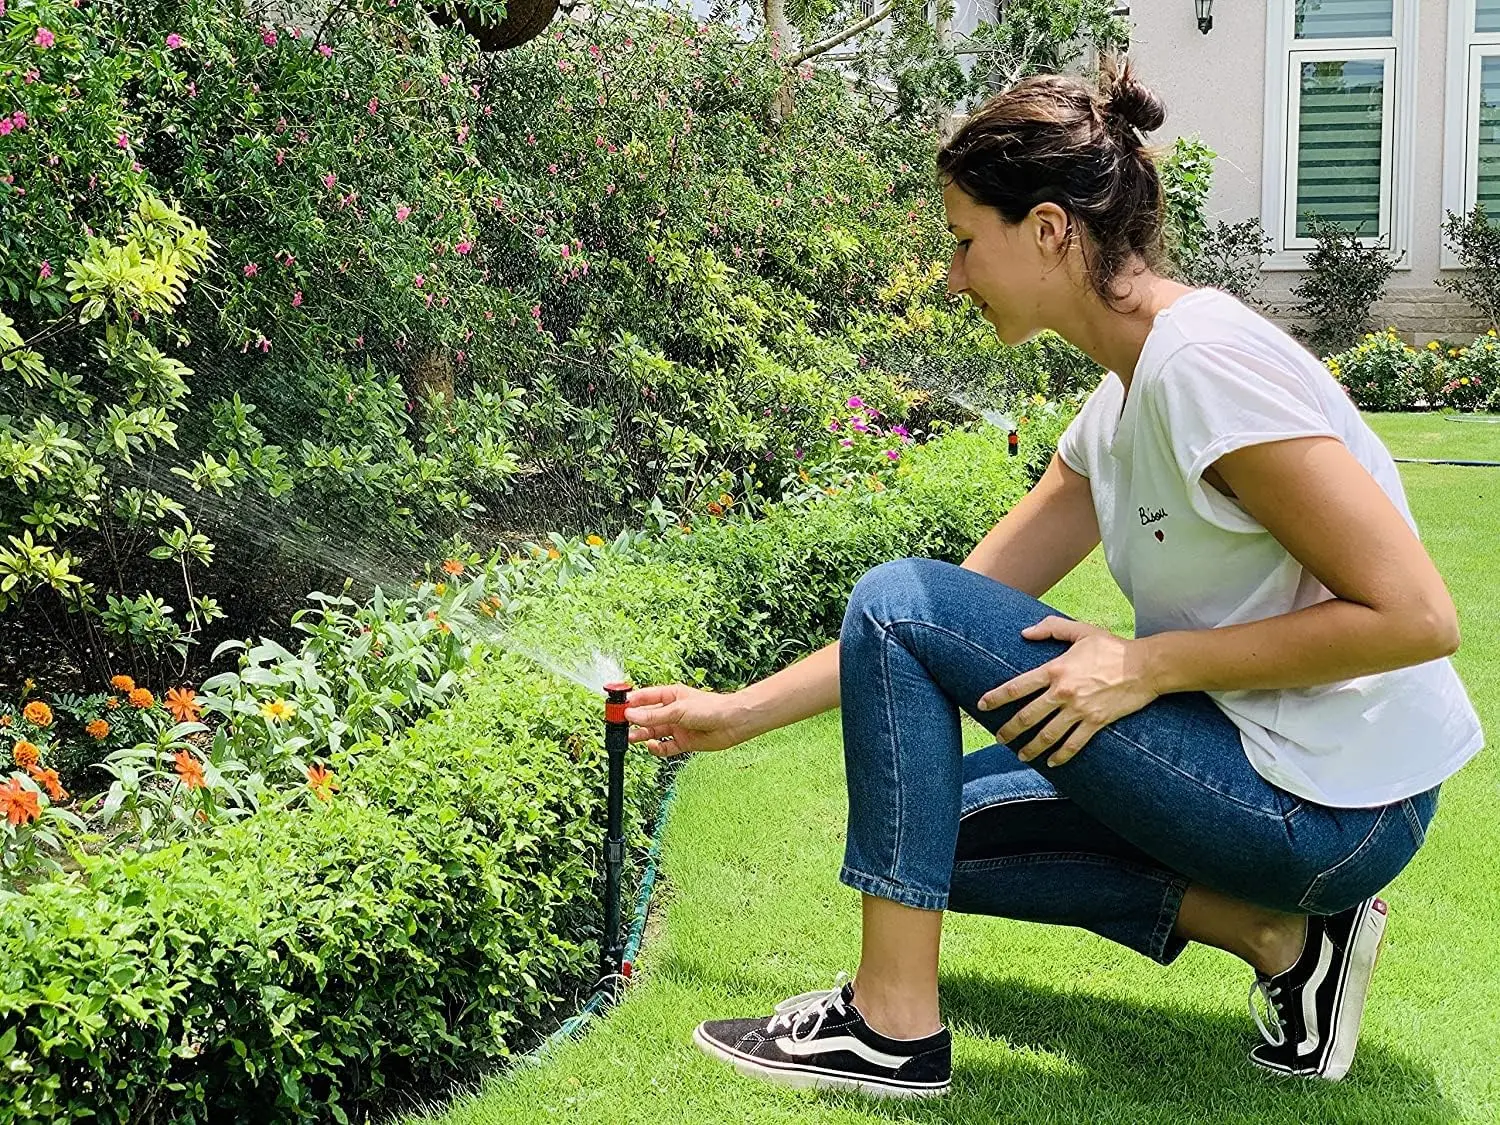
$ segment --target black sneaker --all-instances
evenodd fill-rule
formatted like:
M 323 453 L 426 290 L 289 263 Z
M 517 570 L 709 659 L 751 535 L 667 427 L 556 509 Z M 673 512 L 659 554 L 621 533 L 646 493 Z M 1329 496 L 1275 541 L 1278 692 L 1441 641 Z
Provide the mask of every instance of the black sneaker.
M 1347 1073 L 1355 1052 L 1368 988 L 1383 939 L 1388 909 L 1384 900 L 1373 896 L 1352 909 L 1330 916 L 1309 916 L 1307 934 L 1302 954 L 1290 969 L 1271 978 L 1258 972 L 1250 994 L 1250 1010 L 1266 1042 L 1253 1049 L 1250 1057 L 1255 1064 L 1278 1073 L 1338 1081 Z M 1259 991 L 1273 1016 L 1268 1027 L 1254 1001 Z
M 853 1003 L 853 986 L 841 971 L 833 989 L 804 993 L 779 1003 L 773 1017 L 703 1022 L 694 1030 L 693 1041 L 704 1052 L 731 1064 L 742 1073 L 797 1088 L 853 1089 L 884 1097 L 929 1097 L 947 1092 L 951 1073 L 951 1032 L 945 1027 L 921 1039 L 890 1039 L 871 1029 Z

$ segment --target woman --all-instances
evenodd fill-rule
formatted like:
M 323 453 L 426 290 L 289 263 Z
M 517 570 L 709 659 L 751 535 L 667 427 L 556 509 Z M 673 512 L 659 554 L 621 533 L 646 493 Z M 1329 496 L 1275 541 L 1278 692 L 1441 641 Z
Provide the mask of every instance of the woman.
M 677 684 L 634 692 L 631 738 L 658 755 L 723 748 L 841 704 L 849 802 L 848 844 L 840 881 L 862 892 L 862 957 L 855 980 L 786 1000 L 771 1017 L 704 1022 L 693 1035 L 700 1048 L 748 1073 L 791 1085 L 855 1088 L 895 1097 L 938 1094 L 949 1088 L 951 1035 L 939 1022 L 937 968 L 944 909 L 1085 927 L 1167 965 L 1193 940 L 1234 953 L 1254 969 L 1250 1008 L 1265 1038 L 1250 1058 L 1271 1071 L 1339 1080 L 1349 1068 L 1388 910 L 1377 894 L 1414 856 L 1436 808 L 1439 785 L 1482 747 L 1479 722 L 1448 658 L 1460 641 L 1454 605 L 1417 535 L 1393 461 L 1323 366 L 1275 326 L 1221 291 L 1189 289 L 1159 274 L 1162 188 L 1140 135 L 1163 124 L 1162 104 L 1130 74 L 1107 63 L 1098 90 L 1073 77 L 1034 77 L 993 98 L 965 123 L 937 158 L 954 249 L 948 288 L 969 297 L 1008 345 L 1051 328 L 1111 371 L 1066 430 L 1046 474 L 959 565 L 910 558 L 875 567 L 855 585 L 837 643 L 759 683 L 724 697 Z M 1037 600 L 1102 542 L 1110 570 L 1136 610 L 1135 640 L 1062 616 Z M 964 756 L 959 709 L 993 731 L 998 745 Z

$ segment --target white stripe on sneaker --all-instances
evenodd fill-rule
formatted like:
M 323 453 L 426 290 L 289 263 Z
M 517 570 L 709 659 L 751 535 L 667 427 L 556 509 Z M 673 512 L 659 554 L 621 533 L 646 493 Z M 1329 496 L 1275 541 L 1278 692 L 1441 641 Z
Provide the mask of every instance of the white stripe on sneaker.
M 873 1064 L 894 1070 L 909 1061 L 911 1057 L 894 1055 L 879 1051 L 853 1036 L 846 1035 L 800 1041 L 785 1037 L 775 1040 L 775 1046 L 785 1054 L 795 1057 L 803 1057 L 837 1051 L 848 1051 Z
M 1303 987 L 1302 1004 L 1302 1015 L 1307 1034 L 1297 1048 L 1298 1056 L 1309 1054 L 1317 1049 L 1321 1041 L 1317 1010 L 1317 993 L 1327 976 L 1334 952 L 1333 944 L 1325 929 L 1322 934 L 1322 941 L 1318 962 L 1312 975 Z

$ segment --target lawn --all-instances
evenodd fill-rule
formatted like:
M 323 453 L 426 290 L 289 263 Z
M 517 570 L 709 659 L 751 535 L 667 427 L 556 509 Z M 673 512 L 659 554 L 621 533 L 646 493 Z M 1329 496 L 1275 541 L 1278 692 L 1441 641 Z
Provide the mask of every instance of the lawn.
M 565 1121 L 592 1125 L 897 1121 L 966 1122 L 1494 1122 L 1500 1114 L 1500 870 L 1492 840 L 1500 809 L 1500 758 L 1486 752 L 1448 784 L 1427 845 L 1389 891 L 1392 921 L 1354 1070 L 1342 1084 L 1289 1082 L 1262 1075 L 1244 1059 L 1257 1037 L 1244 1006 L 1251 970 L 1227 955 L 1195 946 L 1168 970 L 1082 932 L 951 913 L 945 923 L 941 984 L 944 1017 L 956 1034 L 952 1094 L 929 1102 L 873 1102 L 855 1096 L 790 1092 L 742 1078 L 692 1047 L 689 1033 L 701 1019 L 768 1013 L 785 995 L 829 985 L 837 971 L 857 969 L 859 895 L 837 882 L 846 814 L 839 718 L 835 711 L 727 752 L 701 755 L 681 773 L 663 852 L 664 882 L 631 992 L 620 1006 L 542 1064 L 499 1077 L 432 1120 L 447 1125 Z M 1456 661 L 1488 728 L 1500 714 L 1500 613 L 1494 598 L 1500 525 L 1500 470 L 1406 464 L 1401 471 L 1424 538 L 1458 601 L 1465 640 Z M 1399 456 L 1500 459 L 1500 428 L 1405 416 L 1374 416 L 1371 422 Z M 1096 553 L 1048 597 L 1060 609 L 1128 633 L 1131 615 Z M 971 750 L 986 743 L 984 730 L 966 722 Z

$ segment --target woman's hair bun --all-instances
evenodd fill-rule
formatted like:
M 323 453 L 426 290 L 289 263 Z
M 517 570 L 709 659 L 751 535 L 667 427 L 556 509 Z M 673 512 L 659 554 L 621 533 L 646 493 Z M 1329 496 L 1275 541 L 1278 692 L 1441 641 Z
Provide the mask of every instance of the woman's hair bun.
M 1102 94 L 1105 114 L 1144 133 L 1152 132 L 1161 127 L 1166 117 L 1166 108 L 1160 98 L 1136 79 L 1132 65 L 1127 61 L 1120 67 L 1111 59 L 1101 67 Z

